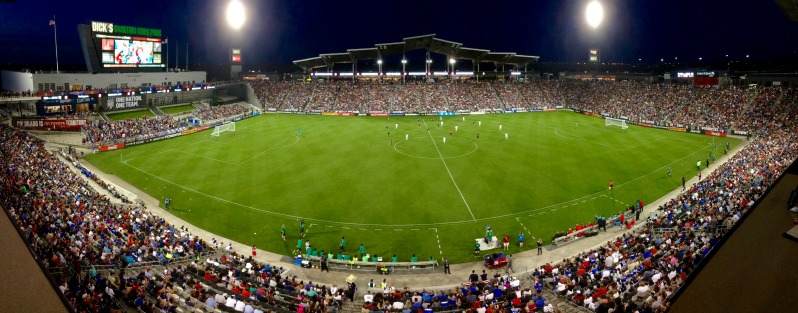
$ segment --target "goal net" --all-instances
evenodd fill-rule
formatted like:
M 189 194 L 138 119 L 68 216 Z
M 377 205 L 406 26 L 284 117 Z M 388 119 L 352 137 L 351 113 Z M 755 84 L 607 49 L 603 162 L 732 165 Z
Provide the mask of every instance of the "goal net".
M 211 136 L 216 137 L 220 136 L 221 133 L 229 131 L 234 132 L 235 130 L 235 122 L 232 122 L 224 124 L 215 127 L 211 135 Z
M 606 118 L 605 119 L 605 126 L 618 126 L 622 128 L 623 129 L 627 129 L 628 127 L 625 120 L 617 119 L 608 117 Z

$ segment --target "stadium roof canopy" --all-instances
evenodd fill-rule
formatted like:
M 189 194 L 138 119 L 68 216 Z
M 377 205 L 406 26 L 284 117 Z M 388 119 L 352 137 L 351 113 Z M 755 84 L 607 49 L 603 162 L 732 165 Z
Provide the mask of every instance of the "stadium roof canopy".
M 351 55 L 352 59 L 378 59 L 380 58 L 380 54 L 377 48 L 373 48 L 351 49 L 346 50 Z
M 380 55 L 398 55 L 402 54 L 406 51 L 405 48 L 405 42 L 396 42 L 394 43 L 387 43 L 379 44 L 375 45 L 379 51 Z
M 455 58 L 460 59 L 467 59 L 479 62 L 483 56 L 490 52 L 489 50 L 477 49 L 464 47 L 460 47 L 454 55 Z
M 776 0 L 776 2 L 784 14 L 789 20 L 794 22 L 798 22 L 798 0 Z
M 330 54 L 321 54 L 320 56 L 327 64 L 344 63 L 352 63 L 353 61 L 351 54 L 347 53 L 332 53 Z
M 315 57 L 299 60 L 297 60 L 293 61 L 294 64 L 300 67 L 307 69 L 312 69 L 321 67 L 325 67 L 327 64 L 320 55 L 319 57 Z
M 325 67 L 332 68 L 335 64 L 348 63 L 355 63 L 359 60 L 374 60 L 390 55 L 404 55 L 406 51 L 424 50 L 428 53 L 434 53 L 457 59 L 471 60 L 475 63 L 485 62 L 500 65 L 508 64 L 520 67 L 536 63 L 540 57 L 536 56 L 519 55 L 514 52 L 493 52 L 489 50 L 464 47 L 462 43 L 436 38 L 434 34 L 402 38 L 404 41 L 377 44 L 372 48 L 348 49 L 343 53 L 335 53 L 321 54 L 317 57 L 294 61 L 294 64 L 308 71 L 316 68 Z

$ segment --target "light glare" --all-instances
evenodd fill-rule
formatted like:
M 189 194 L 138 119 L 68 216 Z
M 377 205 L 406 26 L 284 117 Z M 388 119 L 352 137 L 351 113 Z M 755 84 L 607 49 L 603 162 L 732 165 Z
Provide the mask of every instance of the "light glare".
M 236 30 L 240 29 L 243 25 L 245 18 L 244 6 L 241 2 L 237 0 L 232 0 L 228 5 L 226 13 L 227 22 L 232 28 Z
M 602 5 L 598 1 L 594 0 L 587 5 L 586 11 L 586 18 L 587 22 L 591 27 L 595 29 L 599 26 L 603 19 L 604 11 Z

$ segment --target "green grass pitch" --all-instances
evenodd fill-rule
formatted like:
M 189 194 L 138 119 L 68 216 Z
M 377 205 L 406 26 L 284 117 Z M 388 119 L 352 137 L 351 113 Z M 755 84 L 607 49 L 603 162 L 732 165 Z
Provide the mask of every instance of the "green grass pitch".
M 131 148 L 87 156 L 88 160 L 107 173 L 121 177 L 157 199 L 173 198 L 173 214 L 213 233 L 281 254 L 291 254 L 299 237 L 299 219 L 305 219 L 306 237 L 316 249 L 337 251 L 342 236 L 347 240 L 347 251 L 355 252 L 362 242 L 369 254 L 389 257 L 395 253 L 404 262 L 415 253 L 420 260 L 447 257 L 454 262 L 473 262 L 473 239 L 484 236 L 484 225 L 490 224 L 496 236 L 511 235 L 513 246 L 510 252 L 518 252 L 517 233 L 525 232 L 527 244 L 540 237 L 548 244 L 554 233 L 593 219 L 595 215 L 612 215 L 641 199 L 647 204 L 681 185 L 681 178 L 697 175 L 696 160 L 706 160 L 714 139 L 720 156 L 727 141 L 735 147 L 740 141 L 632 126 L 627 129 L 605 125 L 604 120 L 569 112 L 481 115 L 443 117 L 429 116 L 409 117 L 341 117 L 266 114 L 238 122 L 235 130 L 212 138 L 209 131 Z M 282 224 L 288 229 L 285 244 L 279 236 Z M 608 191 L 608 181 L 615 181 L 615 190 Z M 667 176 L 668 167 L 672 168 L 672 177 Z
M 156 115 L 148 109 L 146 110 L 141 110 L 131 111 L 119 113 L 107 114 L 108 118 L 115 121 L 130 119 L 140 118 L 146 116 L 153 117 Z
M 189 104 L 187 105 L 175 106 L 171 107 L 161 108 L 160 110 L 166 114 L 173 114 L 182 113 L 194 110 L 196 109 L 193 105 Z

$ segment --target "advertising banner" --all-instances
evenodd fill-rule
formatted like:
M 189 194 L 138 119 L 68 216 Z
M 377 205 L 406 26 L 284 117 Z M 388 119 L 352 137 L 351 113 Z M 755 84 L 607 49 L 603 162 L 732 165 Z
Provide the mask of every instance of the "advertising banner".
M 322 112 L 321 116 L 338 116 L 339 114 L 340 113 L 332 112 Z
M 121 143 L 119 144 L 104 146 L 99 147 L 99 151 L 103 152 L 115 150 L 122 149 L 126 146 L 125 145 L 124 143 Z
M 392 116 L 405 116 L 405 113 L 401 112 L 392 112 L 394 113 L 390 113 L 387 115 Z
M 735 135 L 739 135 L 746 136 L 748 135 L 748 131 L 736 130 L 732 130 L 732 134 Z
M 644 123 L 640 122 L 642 123 L 637 123 L 638 127 L 639 126 L 651 128 L 654 126 L 648 123 Z
M 681 132 L 685 132 L 688 131 L 684 128 L 680 127 L 668 127 L 668 130 L 673 131 Z
M 341 112 L 336 114 L 338 115 L 336 116 L 354 116 L 356 115 L 352 112 Z
M 16 127 L 26 129 L 37 130 L 60 131 L 80 131 L 81 127 L 87 124 L 87 119 L 14 119 L 12 124 Z
M 556 109 L 552 108 L 544 108 L 543 111 L 546 112 L 556 111 Z
M 437 112 L 437 115 L 440 116 L 453 116 L 456 114 L 453 112 Z
M 107 98 L 106 106 L 107 110 L 120 110 L 134 108 L 138 108 L 141 104 L 143 99 L 141 95 L 134 95 L 130 96 L 123 96 L 111 97 Z
M 368 116 L 385 117 L 389 116 L 388 115 L 387 113 L 369 113 Z
M 726 137 L 727 136 L 726 133 L 721 132 L 709 131 L 705 131 L 704 134 L 712 136 Z

